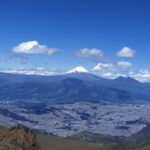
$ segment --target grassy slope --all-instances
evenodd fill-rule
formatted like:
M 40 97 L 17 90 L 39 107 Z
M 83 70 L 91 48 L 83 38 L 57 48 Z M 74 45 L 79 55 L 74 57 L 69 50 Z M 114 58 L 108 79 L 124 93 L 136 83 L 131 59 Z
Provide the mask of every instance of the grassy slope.
M 91 150 L 89 149 L 93 150 L 91 149 L 99 150 L 101 147 L 101 145 L 89 144 L 81 142 L 77 142 L 72 140 L 67 140 L 62 138 L 52 137 L 48 137 L 40 135 L 38 135 L 37 138 L 37 140 L 41 147 L 39 147 L 43 150 Z
M 37 135 L 37 141 L 40 145 L 40 150 L 150 150 L 150 144 L 145 144 L 133 147 L 127 148 L 124 147 L 118 144 L 95 144 L 89 143 L 78 141 L 76 141 L 68 139 L 56 137 L 50 137 L 41 135 Z
M 71 140 L 66 139 L 57 137 L 51 137 L 39 135 L 37 136 L 37 140 L 40 145 L 41 150 L 120 150 L 120 146 L 117 144 L 110 144 L 106 145 L 100 144 L 95 144 L 83 142 Z
M 24 127 L 17 126 L 13 128 L 10 128 L 0 127 L 0 150 L 150 150 L 150 143 L 136 146 L 134 147 L 126 148 L 118 144 L 113 143 L 109 144 L 96 144 L 88 143 L 81 141 L 77 141 L 69 139 L 57 137 L 52 136 L 38 135 L 35 136 L 31 131 Z
M 35 135 L 26 128 L 18 127 L 10 128 L 0 127 L 0 150 L 38 150 L 38 147 L 36 145 L 36 140 Z

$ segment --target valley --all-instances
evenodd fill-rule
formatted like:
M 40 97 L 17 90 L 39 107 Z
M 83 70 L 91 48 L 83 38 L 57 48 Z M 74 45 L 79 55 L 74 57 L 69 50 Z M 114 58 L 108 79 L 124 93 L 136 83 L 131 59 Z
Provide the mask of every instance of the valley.
M 71 136 L 78 133 L 86 131 L 96 133 L 107 135 L 116 136 L 129 136 L 136 133 L 145 127 L 150 121 L 150 103 L 113 103 L 109 102 L 109 103 L 104 102 L 98 103 L 85 102 L 65 103 L 48 103 L 48 104 L 37 102 L 38 103 L 24 102 L 1 102 L 0 115 L 0 120 L 1 124 L 9 127 L 19 123 L 24 125 L 32 129 L 37 130 L 44 133 L 52 134 L 64 137 Z
M 83 150 L 89 148 L 89 150 L 96 149 L 98 143 L 98 149 L 122 149 L 131 144 L 145 144 L 146 142 L 150 142 L 150 115 L 150 83 L 143 83 L 129 77 L 119 77 L 115 79 L 105 79 L 86 72 L 72 72 L 66 74 L 51 76 L 25 75 L 4 73 L 0 73 L 1 89 L 0 94 L 0 125 L 10 128 L 18 124 L 27 127 L 37 135 L 42 135 L 37 137 L 39 143 L 43 141 L 40 145 L 47 145 L 51 145 L 53 149 L 59 150 L 61 148 L 56 146 L 58 144 L 64 146 L 64 150 L 67 150 L 68 146 L 72 149 L 75 145 L 77 150 L 81 146 Z M 83 144 L 84 142 L 95 143 L 94 145 Z

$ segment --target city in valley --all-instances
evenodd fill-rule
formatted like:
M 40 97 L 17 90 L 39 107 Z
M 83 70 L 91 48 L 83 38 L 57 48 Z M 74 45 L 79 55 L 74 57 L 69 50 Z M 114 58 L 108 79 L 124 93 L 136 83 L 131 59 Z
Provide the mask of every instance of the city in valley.
M 61 103 L 63 104 L 55 103 L 48 104 L 42 103 L 20 102 L 1 102 L 0 113 L 0 121 L 2 125 L 8 126 L 12 126 L 18 123 L 20 123 L 28 127 L 47 133 L 66 137 L 85 131 L 107 135 L 120 136 L 129 136 L 139 131 L 146 126 L 146 124 L 150 122 L 150 104 L 148 103 L 107 103 L 102 102 L 98 103 L 83 102 L 69 103 Z

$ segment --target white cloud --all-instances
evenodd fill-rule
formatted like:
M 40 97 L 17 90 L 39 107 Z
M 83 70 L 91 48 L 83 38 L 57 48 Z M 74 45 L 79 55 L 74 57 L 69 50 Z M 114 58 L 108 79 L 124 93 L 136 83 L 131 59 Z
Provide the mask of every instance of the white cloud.
M 141 82 L 150 82 L 150 70 L 143 70 L 135 71 L 127 72 L 111 71 L 107 70 L 103 72 L 99 72 L 99 73 L 98 75 L 105 78 L 110 79 L 114 79 L 121 76 L 124 77 L 130 77 Z
M 101 75 L 105 76 L 103 77 L 108 77 L 109 78 L 113 76 L 114 74 L 111 72 L 107 72 Z
M 120 57 L 134 57 L 135 53 L 135 50 L 132 49 L 128 47 L 123 47 L 125 48 L 121 48 L 123 49 L 117 53 L 117 56 Z
M 113 79 L 118 77 L 121 76 L 125 77 L 128 76 L 128 72 L 124 72 L 118 68 L 120 67 L 124 69 L 125 68 L 131 67 L 132 65 L 130 62 L 126 61 L 119 61 L 121 62 L 113 63 L 98 63 L 93 69 L 93 71 L 96 71 L 99 76 L 110 79 Z
M 50 48 L 45 45 L 41 45 L 36 41 L 27 41 L 29 42 L 25 42 L 21 43 L 12 49 L 12 51 L 16 53 L 27 54 L 46 54 L 50 55 L 56 52 L 57 51 L 59 50 L 56 48 Z
M 107 69 L 113 69 L 114 65 L 115 64 L 109 63 L 99 63 L 92 69 L 95 71 L 105 71 Z
M 59 72 L 53 69 L 49 69 L 40 67 L 38 68 L 9 68 L 5 69 L 1 68 L 0 71 L 0 72 L 7 73 L 18 74 L 33 75 L 41 75 L 45 76 L 59 74 L 61 73 L 57 73 Z
M 110 79 L 114 79 L 121 76 L 125 77 L 126 75 L 121 73 L 115 72 L 106 72 L 100 75 L 102 76 L 102 77 Z
M 131 67 L 132 65 L 132 63 L 127 61 L 119 61 L 118 63 L 117 61 L 117 66 L 118 66 L 125 69 Z
M 134 72 L 135 71 L 129 72 L 128 76 L 132 77 L 133 78 L 142 82 L 150 82 L 150 70 L 141 70 Z
M 76 52 L 76 55 L 79 57 L 102 57 L 103 55 L 102 51 L 98 49 L 94 48 L 89 49 L 91 48 L 83 48 L 85 49 L 81 49 Z
M 99 76 L 109 79 L 113 79 L 116 78 L 120 76 L 126 77 L 130 77 L 135 79 L 141 82 L 150 82 L 150 70 L 143 70 L 127 72 L 122 73 L 124 72 L 113 71 L 105 70 L 107 71 L 102 72 L 104 71 L 98 73 Z M 0 72 L 7 73 L 19 74 L 32 75 L 41 75 L 46 76 L 55 75 L 64 74 L 64 72 L 59 70 L 43 68 L 44 67 L 40 67 L 38 68 L 11 68 L 3 69 L 5 68 L 0 68 Z

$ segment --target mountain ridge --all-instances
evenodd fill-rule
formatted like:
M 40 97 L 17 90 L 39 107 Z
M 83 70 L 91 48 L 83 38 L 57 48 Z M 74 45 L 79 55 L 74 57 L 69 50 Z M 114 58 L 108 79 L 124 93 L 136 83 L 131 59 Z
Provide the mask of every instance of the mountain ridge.
M 107 79 L 88 73 L 83 73 L 68 73 L 60 75 L 52 76 L 25 75 L 2 73 L 0 73 L 0 79 L 1 83 L 0 88 L 1 89 L 0 94 L 0 100 L 4 99 L 9 101 L 14 100 L 24 100 L 28 99 L 30 100 L 57 101 L 55 102 L 62 101 L 88 101 L 97 102 L 102 100 L 111 101 L 124 101 L 122 102 L 131 101 L 144 101 L 142 100 L 150 101 L 150 83 L 143 83 L 139 82 L 134 79 L 127 77 L 128 78 L 121 77 L 114 79 Z

